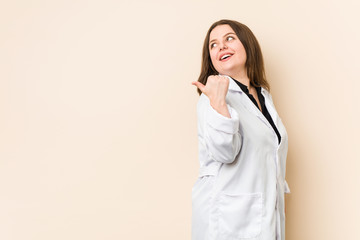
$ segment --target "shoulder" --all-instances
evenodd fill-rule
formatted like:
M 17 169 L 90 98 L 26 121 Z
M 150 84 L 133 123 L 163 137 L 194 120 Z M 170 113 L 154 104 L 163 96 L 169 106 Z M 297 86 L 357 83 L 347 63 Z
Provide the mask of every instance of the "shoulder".
M 264 88 L 262 86 L 261 88 L 261 92 L 266 95 L 268 95 L 266 96 L 270 95 L 270 92 Z
M 267 97 L 272 101 L 272 96 L 269 91 L 262 87 L 261 90 L 262 94 Z

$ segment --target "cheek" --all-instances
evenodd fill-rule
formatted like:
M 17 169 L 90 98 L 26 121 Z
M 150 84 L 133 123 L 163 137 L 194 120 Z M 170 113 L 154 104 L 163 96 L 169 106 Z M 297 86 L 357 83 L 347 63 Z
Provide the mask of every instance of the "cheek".
M 239 47 L 238 51 L 241 55 L 242 56 L 246 58 L 246 52 L 244 48 L 243 47 Z
M 214 54 L 210 52 L 210 59 L 213 60 L 214 58 Z
M 238 48 L 240 49 L 236 49 L 237 57 L 239 59 L 246 59 L 246 53 L 244 49 Z
M 216 53 L 211 53 L 210 51 L 210 58 L 214 66 L 214 63 L 215 65 L 217 61 L 216 60 Z

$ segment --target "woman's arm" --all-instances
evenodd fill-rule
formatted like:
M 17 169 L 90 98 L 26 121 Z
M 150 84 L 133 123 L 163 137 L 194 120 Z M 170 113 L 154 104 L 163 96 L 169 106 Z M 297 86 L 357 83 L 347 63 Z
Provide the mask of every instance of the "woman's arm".
M 226 102 L 227 101 L 221 101 L 213 102 L 215 101 L 211 102 L 210 100 L 210 104 L 213 108 L 215 110 L 222 115 L 226 117 L 231 118 L 231 116 L 228 110 L 228 108 Z
M 201 95 L 197 108 L 198 116 L 198 134 L 199 140 L 204 146 L 211 159 L 227 164 L 232 163 L 239 152 L 241 147 L 241 137 L 239 131 L 239 117 L 237 111 L 225 103 L 226 110 L 221 111 L 229 113 L 229 118 L 223 115 L 213 108 L 209 100 L 206 95 Z
M 206 86 L 199 82 L 193 82 L 192 84 L 198 87 L 202 92 L 197 106 L 198 120 L 198 132 L 199 140 L 204 146 L 211 159 L 224 163 L 232 163 L 240 150 L 241 142 L 241 137 L 238 131 L 239 127 L 239 118 L 237 112 L 226 103 L 226 97 L 229 85 L 229 78 L 226 76 L 212 75 L 207 78 Z

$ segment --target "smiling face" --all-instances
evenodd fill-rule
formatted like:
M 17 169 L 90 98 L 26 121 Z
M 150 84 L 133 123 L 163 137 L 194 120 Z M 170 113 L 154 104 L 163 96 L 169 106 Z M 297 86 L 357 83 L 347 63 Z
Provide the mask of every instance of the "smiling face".
M 229 25 L 225 24 L 216 26 L 210 33 L 209 48 L 210 56 L 212 63 L 214 67 L 220 74 L 224 75 L 235 76 L 241 73 L 246 73 L 245 63 L 246 61 L 246 53 L 245 49 L 243 45 L 232 28 Z

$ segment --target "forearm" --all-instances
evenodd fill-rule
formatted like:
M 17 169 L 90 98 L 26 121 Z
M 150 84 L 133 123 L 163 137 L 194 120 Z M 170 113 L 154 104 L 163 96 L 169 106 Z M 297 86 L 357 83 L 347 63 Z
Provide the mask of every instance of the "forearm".
M 233 162 L 235 157 L 239 152 L 242 141 L 239 131 L 239 116 L 235 109 L 225 103 L 225 105 L 220 104 L 214 107 L 212 106 L 210 101 L 207 97 L 203 95 L 198 104 L 199 134 L 200 141 L 203 143 L 208 153 L 213 160 L 224 163 L 229 163 Z M 227 112 L 228 116 L 225 116 Z

